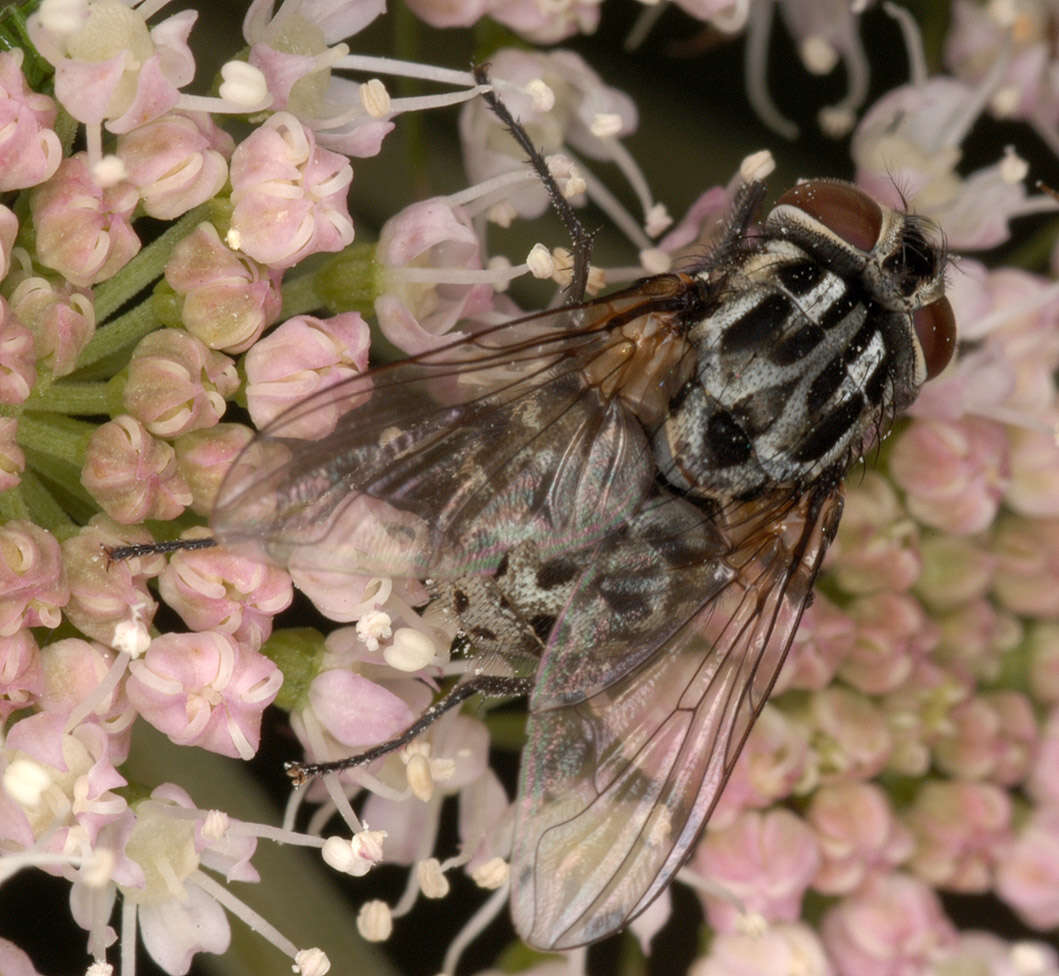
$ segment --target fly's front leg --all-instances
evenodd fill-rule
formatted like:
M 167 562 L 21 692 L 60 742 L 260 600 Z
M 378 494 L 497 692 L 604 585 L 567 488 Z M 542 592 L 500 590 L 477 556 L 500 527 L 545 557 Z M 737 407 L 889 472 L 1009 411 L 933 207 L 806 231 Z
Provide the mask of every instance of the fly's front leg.
M 570 236 L 573 259 L 572 279 L 567 291 L 567 296 L 572 303 L 579 303 L 585 299 L 591 251 L 596 232 L 587 230 L 562 192 L 550 170 L 545 159 L 521 124 L 514 118 L 506 106 L 493 90 L 486 65 L 478 65 L 473 68 L 473 75 L 480 86 L 487 86 L 482 92 L 482 98 L 527 155 L 529 164 L 534 168 L 547 192 L 552 206 Z

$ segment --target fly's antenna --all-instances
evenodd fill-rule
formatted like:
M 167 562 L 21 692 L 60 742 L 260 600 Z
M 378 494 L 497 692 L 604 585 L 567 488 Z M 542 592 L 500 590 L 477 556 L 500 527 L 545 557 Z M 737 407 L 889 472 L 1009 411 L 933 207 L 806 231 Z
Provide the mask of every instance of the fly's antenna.
M 570 236 L 573 259 L 572 280 L 567 289 L 567 296 L 574 304 L 584 300 L 587 286 L 590 256 L 596 232 L 587 230 L 560 189 L 543 155 L 536 147 L 521 123 L 517 121 L 496 93 L 489 78 L 487 65 L 475 65 L 472 70 L 475 80 L 483 89 L 481 93 L 486 104 L 508 130 L 517 143 L 527 155 L 529 164 L 533 167 L 548 194 L 552 207 Z
M 182 540 L 175 540 L 155 543 L 130 545 L 106 550 L 110 560 L 121 561 L 146 555 L 211 548 L 219 545 L 215 539 L 210 537 L 205 538 Z

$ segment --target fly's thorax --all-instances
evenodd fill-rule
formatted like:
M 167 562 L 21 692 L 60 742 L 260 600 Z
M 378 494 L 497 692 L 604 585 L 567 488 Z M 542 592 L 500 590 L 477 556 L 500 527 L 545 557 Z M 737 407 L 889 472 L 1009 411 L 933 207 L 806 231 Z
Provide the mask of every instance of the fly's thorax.
M 939 245 L 930 242 L 924 221 L 883 208 L 856 187 L 820 181 L 789 190 L 764 222 L 761 235 L 728 260 L 727 266 L 703 271 L 716 289 L 716 300 L 701 320 L 690 325 L 687 337 L 696 354 L 695 375 L 671 401 L 669 415 L 653 437 L 660 470 L 680 490 L 723 501 L 752 497 L 778 486 L 804 487 L 823 477 L 836 478 L 888 431 L 896 413 L 913 401 L 922 383 L 945 365 L 954 345 L 953 315 L 943 294 L 944 257 Z

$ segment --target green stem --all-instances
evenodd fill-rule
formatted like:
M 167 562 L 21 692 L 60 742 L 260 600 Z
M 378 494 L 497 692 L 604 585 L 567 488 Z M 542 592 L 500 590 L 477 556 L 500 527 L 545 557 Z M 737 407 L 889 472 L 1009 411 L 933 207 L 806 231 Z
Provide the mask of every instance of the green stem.
M 49 531 L 61 541 L 77 533 L 77 527 L 68 517 L 66 513 L 43 484 L 31 471 L 27 470 L 23 476 L 20 488 L 24 503 L 33 522 Z
M 31 514 L 25 500 L 21 485 L 0 493 L 0 521 L 5 522 L 15 520 L 32 521 Z
M 16 441 L 25 448 L 72 465 L 79 471 L 83 467 L 88 441 L 98 426 L 66 417 L 48 415 L 46 419 L 40 416 L 26 413 L 20 418 Z
M 306 314 L 319 309 L 324 304 L 323 300 L 316 290 L 316 273 L 304 273 L 296 277 L 284 281 L 282 287 L 282 306 L 279 320 L 285 320 L 296 315 Z
M 51 495 L 70 519 L 79 524 L 84 524 L 99 512 L 100 505 L 88 492 L 81 483 L 79 469 L 64 461 L 31 449 L 26 449 L 27 467 L 46 484 Z
M 39 395 L 36 389 L 24 403 L 25 410 L 49 413 L 57 413 L 71 415 L 109 415 L 120 411 L 122 405 L 114 403 L 110 384 L 106 382 L 65 382 L 61 381 L 53 384 L 45 391 Z
M 99 286 L 94 292 L 94 302 L 97 322 L 103 322 L 119 308 L 161 276 L 173 249 L 190 231 L 209 216 L 211 205 L 207 202 L 189 211 L 159 237 L 143 249 L 123 268 L 113 277 Z
M 85 347 L 78 359 L 78 370 L 94 364 L 120 350 L 129 347 L 151 332 L 159 328 L 158 319 L 154 312 L 151 300 L 150 297 L 124 314 L 114 319 L 99 329 Z
M 333 256 L 314 275 L 313 287 L 316 298 L 316 307 L 324 306 L 332 314 L 354 311 L 364 314 L 371 314 L 379 291 L 379 270 L 375 259 L 376 244 L 354 244 Z M 288 287 L 284 284 L 284 305 L 286 308 L 286 292 Z

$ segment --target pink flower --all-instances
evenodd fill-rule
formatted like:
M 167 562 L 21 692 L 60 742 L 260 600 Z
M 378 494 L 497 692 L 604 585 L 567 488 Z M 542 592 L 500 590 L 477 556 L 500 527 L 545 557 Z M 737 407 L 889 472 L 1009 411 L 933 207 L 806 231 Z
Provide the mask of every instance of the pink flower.
M 149 518 L 168 520 L 177 517 L 191 501 L 191 494 L 177 470 L 173 448 L 152 437 L 141 423 L 131 416 L 122 415 L 96 429 L 89 442 L 81 478 L 83 484 L 110 517 L 123 524 L 141 522 Z
M 238 644 L 224 634 L 208 632 L 189 634 L 168 633 L 154 639 L 144 657 L 130 663 L 127 691 L 130 700 L 146 720 L 180 745 L 195 745 L 226 756 L 251 759 L 259 745 L 261 714 L 278 692 L 284 676 L 268 658 Z
M 1029 6 L 1017 9 L 1017 20 L 1010 24 L 1003 12 L 962 0 L 957 0 L 952 6 L 952 24 L 945 38 L 945 62 L 956 76 L 971 82 L 979 82 L 996 71 L 1000 62 L 1004 65 L 1003 74 L 990 99 L 990 106 L 997 117 L 1025 119 L 1040 130 L 1053 129 L 1059 113 L 1059 88 L 1050 67 L 1052 63 L 1052 46 L 1046 7 Z
M 926 536 L 918 546 L 923 568 L 915 584 L 915 593 L 936 610 L 956 608 L 985 596 L 991 583 L 994 560 L 991 553 L 975 538 L 939 534 Z
M 240 384 L 234 362 L 227 356 L 211 350 L 197 338 L 181 329 L 160 329 L 145 336 L 133 351 L 123 396 L 125 408 L 156 437 L 171 438 L 198 428 L 214 426 L 223 415 L 227 406 L 225 398 L 235 392 Z
M 28 275 L 17 270 L 8 276 L 12 311 L 33 333 L 36 352 L 40 366 L 56 377 L 67 375 L 75 369 L 81 352 L 95 333 L 95 315 L 91 293 L 88 289 L 77 288 L 62 279 L 52 280 L 36 275 Z
M 936 615 L 935 620 L 940 628 L 941 640 L 932 655 L 932 660 L 941 665 L 970 685 L 978 681 L 993 682 L 999 678 L 1005 665 L 1005 655 L 1020 643 L 1022 636 L 1022 625 L 1013 615 L 997 607 L 993 602 L 983 598 L 965 604 L 947 613 Z
M 312 601 L 317 610 L 329 619 L 338 622 L 358 621 L 369 611 L 382 608 L 393 595 L 399 613 L 403 607 L 420 606 L 428 601 L 427 591 L 419 581 L 408 579 L 392 580 L 376 576 L 352 575 L 342 570 L 317 569 L 313 564 L 307 565 L 296 559 L 289 568 L 296 587 Z M 414 625 L 416 621 L 404 620 L 407 625 Z
M 1036 623 L 1028 630 L 1026 648 L 1029 658 L 1029 681 L 1031 694 L 1037 701 L 1050 705 L 1059 702 L 1059 624 L 1047 623 Z
M 259 650 L 272 631 L 272 617 L 290 605 L 294 591 L 287 573 L 275 567 L 232 554 L 220 548 L 176 552 L 159 579 L 159 594 L 182 618 L 190 628 L 201 631 L 210 630 L 226 634 L 249 650 Z
M 715 829 L 729 825 L 742 809 L 764 807 L 787 797 L 805 774 L 808 757 L 808 743 L 805 729 L 779 709 L 767 704 L 752 729 L 711 817 L 710 826 Z
M 26 627 L 9 636 L 0 636 L 0 721 L 5 723 L 12 713 L 36 705 L 43 688 L 39 650 L 31 631 Z
M 885 766 L 894 744 L 883 713 L 866 697 L 836 684 L 810 695 L 808 718 L 810 739 L 818 774 L 824 782 L 871 778 Z
M 61 619 L 61 610 L 69 600 L 69 590 L 62 562 L 59 544 L 49 532 L 29 522 L 12 520 L 0 527 L 0 637 L 10 637 L 23 627 L 57 627 Z
M 785 688 L 820 690 L 830 683 L 839 666 L 850 651 L 854 639 L 855 625 L 851 618 L 827 599 L 819 590 L 814 595 L 813 601 L 806 610 L 796 631 L 789 655 L 781 674 L 778 684 Z
M 934 887 L 968 893 L 985 892 L 991 888 L 996 867 L 1003 858 L 1010 835 L 1012 807 L 1008 794 L 994 784 L 965 781 L 927 781 L 918 791 L 913 805 L 903 819 L 915 838 L 915 849 L 909 865 L 914 872 Z
M 849 488 L 837 537 L 833 547 L 830 566 L 840 587 L 845 591 L 853 594 L 889 590 L 907 590 L 920 574 L 921 560 L 917 549 L 918 532 L 900 503 L 893 485 L 878 472 L 868 472 L 862 480 Z
M 119 680 L 123 675 L 126 658 L 99 644 L 76 638 L 68 638 L 46 645 L 41 651 L 42 689 L 40 703 L 42 711 L 62 716 L 67 728 L 88 720 L 100 727 L 108 737 L 107 754 L 116 766 L 127 758 L 131 739 L 131 728 L 137 714 L 129 703 Z
M 920 661 L 904 684 L 884 697 L 882 704 L 889 724 L 893 747 L 887 764 L 890 769 L 903 775 L 922 777 L 931 766 L 931 747 L 943 737 L 951 733 L 950 712 L 954 705 L 967 699 L 973 686 L 958 670 L 950 671 L 930 661 Z
M 463 269 L 481 270 L 482 266 L 481 245 L 465 211 L 442 198 L 435 198 L 410 205 L 386 222 L 381 230 L 376 256 L 380 265 L 382 294 L 374 302 L 380 326 L 387 338 L 407 354 L 417 354 L 460 339 L 465 333 L 450 331 L 462 319 L 484 315 L 492 306 L 493 288 L 488 283 L 460 284 L 458 272 Z M 434 273 L 435 280 L 423 280 L 424 273 Z M 450 269 L 456 272 L 447 283 L 446 272 Z
M 325 730 L 352 752 L 393 738 L 410 725 L 417 717 L 405 701 L 382 686 L 361 675 L 342 668 L 333 668 L 321 672 L 313 681 L 309 691 L 309 703 Z
M 820 854 L 814 834 L 800 818 L 782 807 L 765 812 L 743 812 L 728 828 L 708 831 L 700 842 L 692 861 L 693 867 L 712 883 L 719 885 L 742 904 L 738 905 L 731 899 L 708 894 L 702 895 L 709 923 L 715 929 L 729 932 L 735 930 L 742 911 L 755 911 L 770 921 L 795 921 L 799 916 L 802 898 L 819 867 Z
M 897 484 L 908 493 L 906 503 L 910 513 L 926 525 L 956 534 L 972 534 L 988 527 L 993 521 L 1008 481 L 1008 442 L 1003 428 L 992 422 L 969 418 L 960 422 L 916 421 L 896 440 L 890 460 L 891 471 Z
M 30 957 L 14 943 L 6 939 L 0 939 L 0 971 L 7 976 L 41 976 L 35 968 Z
M 131 226 L 132 214 L 137 202 L 137 192 L 131 184 L 123 182 L 104 190 L 93 178 L 85 154 L 78 154 L 64 160 L 55 175 L 48 182 L 30 191 L 30 208 L 37 235 L 36 242 L 37 255 L 42 263 L 58 272 L 75 285 L 86 286 L 109 279 L 140 250 L 140 242 Z
M 577 33 L 592 34 L 599 24 L 601 5 L 595 0 L 570 0 L 560 4 L 543 5 L 532 0 L 491 0 L 486 11 L 488 16 L 536 44 L 548 45 L 557 43 Z M 437 0 L 415 0 L 412 9 L 428 23 L 440 27 L 437 18 L 452 14 Z M 465 5 L 464 10 L 474 11 L 479 4 L 472 2 Z
M 183 301 L 179 313 L 181 323 L 209 347 L 235 353 L 245 351 L 278 316 L 281 303 L 279 290 L 280 272 L 271 272 L 224 245 L 212 224 L 202 223 L 176 246 L 165 268 L 166 281 Z
M 178 468 L 192 495 L 191 509 L 200 515 L 207 515 L 212 511 L 214 501 L 222 479 L 237 456 L 252 438 L 253 432 L 249 427 L 232 423 L 223 423 L 208 429 L 193 431 L 179 436 L 174 443 Z
M 290 319 L 255 345 L 245 358 L 247 408 L 256 427 L 263 428 L 285 409 L 314 394 L 363 374 L 367 367 L 370 329 L 358 313 L 349 312 L 324 320 L 309 316 L 300 316 Z M 284 436 L 318 438 L 333 432 L 341 415 L 366 400 L 370 392 L 370 379 L 351 386 L 347 383 L 336 390 L 333 398 L 315 397 L 312 411 L 284 428 Z
M 13 417 L 0 417 L 0 493 L 16 487 L 20 483 L 22 473 L 25 469 L 25 455 L 16 440 L 18 423 L 17 419 Z
M 507 48 L 496 52 L 491 59 L 491 78 L 506 83 L 501 90 L 508 109 L 527 128 L 539 149 L 546 154 L 558 152 L 565 143 L 582 155 L 594 159 L 611 159 L 613 139 L 635 131 L 638 119 L 634 102 L 622 92 L 607 86 L 580 56 L 571 51 L 533 52 Z M 502 125 L 480 99 L 467 103 L 460 117 L 460 133 L 466 170 L 471 181 L 477 183 L 524 166 L 524 154 L 506 133 L 501 135 Z M 507 193 L 503 202 L 508 211 L 527 218 L 541 215 L 549 206 L 544 189 L 536 180 Z M 530 82 L 541 78 L 559 99 L 551 111 L 532 101 Z M 602 114 L 616 120 L 616 135 L 604 137 L 593 134 L 593 124 Z
M 1005 498 L 1009 506 L 1020 514 L 1032 517 L 1059 519 L 1059 447 L 1054 434 L 1042 431 L 1012 429 L 1011 434 L 1011 478 Z
M 145 214 L 159 219 L 172 220 L 216 195 L 225 184 L 228 173 L 226 161 L 235 145 L 229 134 L 218 128 L 209 116 L 202 113 L 186 114 L 171 112 L 120 136 L 115 153 L 124 164 L 128 180 L 138 189 Z
M 36 360 L 33 337 L 29 330 L 18 321 L 4 300 L 0 297 L 0 403 L 19 404 L 28 397 L 36 381 Z
M 999 521 L 993 534 L 992 547 L 996 568 L 993 580 L 993 593 L 1005 607 L 1017 614 L 1051 620 L 1059 619 L 1059 520 L 1025 519 L 1014 516 L 1006 516 Z
M 906 860 L 912 850 L 912 841 L 908 832 L 896 818 L 887 795 L 875 783 L 845 782 L 822 787 L 814 793 L 805 818 L 815 831 L 821 856 L 821 864 L 812 884 L 814 889 L 828 895 L 846 894 L 860 887 L 876 871 L 886 872 Z
M 1033 425 L 1050 415 L 1055 397 L 1054 371 L 1059 364 L 1059 291 L 1051 279 L 1016 268 L 1006 267 L 990 270 L 980 263 L 966 259 L 960 262 L 960 271 L 946 287 L 959 327 L 961 340 L 975 343 L 941 375 L 925 386 L 908 413 L 917 417 L 956 420 L 968 413 L 1023 425 Z
M 313 253 L 339 251 L 353 241 L 354 231 L 345 196 L 354 175 L 345 157 L 316 146 L 315 135 L 291 114 L 283 112 L 273 115 L 234 150 L 230 166 L 233 210 L 228 242 L 254 259 L 273 268 L 288 268 Z
M 825 914 L 820 927 L 821 940 L 839 972 L 854 976 L 912 976 L 926 972 L 930 963 L 940 950 L 954 942 L 956 933 L 934 892 L 922 882 L 900 874 L 892 874 L 871 880 L 868 885 L 843 899 Z
M 224 908 L 195 880 L 201 864 L 217 870 L 232 869 L 228 876 L 247 881 L 258 881 L 257 872 L 247 863 L 257 843 L 250 837 L 238 838 L 235 862 L 231 828 L 226 815 L 196 810 L 186 792 L 170 783 L 153 789 L 150 797 L 135 807 L 135 819 L 122 848 L 122 857 L 140 872 L 138 881 L 120 884 L 123 897 L 137 906 L 137 920 L 147 952 L 167 973 L 188 973 L 193 955 L 198 952 L 224 953 L 230 944 L 230 930 Z M 214 814 L 221 815 L 225 828 L 218 834 Z
M 802 976 L 830 976 L 834 971 L 816 933 L 803 922 L 772 924 L 762 933 L 724 932 L 713 933 L 707 956 L 696 961 L 688 971 L 688 976 L 762 976 L 766 974 L 798 974 Z
M 964 778 L 985 779 L 1004 786 L 1018 784 L 1027 773 L 1039 735 L 1032 705 L 1022 693 L 1011 691 L 982 692 L 956 706 L 949 714 L 950 730 L 934 744 L 934 758 L 939 767 L 950 775 Z
M 387 862 L 410 864 L 429 855 L 436 831 L 444 797 L 470 791 L 488 769 L 489 735 L 484 723 L 467 715 L 450 712 L 433 725 L 429 731 L 406 751 L 389 761 L 389 769 L 380 768 L 378 775 L 385 781 L 396 779 L 394 771 L 403 765 L 404 783 L 413 793 L 404 797 L 371 793 L 363 809 L 363 818 L 367 823 L 384 826 L 389 835 L 387 841 Z
M 372 116 L 364 107 L 360 83 L 336 76 L 332 68 L 339 66 L 343 46 L 335 44 L 358 33 L 385 10 L 384 0 L 362 0 L 336 5 L 303 6 L 285 2 L 273 15 L 274 0 L 253 0 L 243 21 L 243 34 L 250 46 L 248 62 L 263 73 L 272 101 L 272 111 L 289 111 L 315 132 L 318 144 L 348 156 L 367 157 L 379 154 L 383 138 L 395 128 L 389 117 Z
M 179 89 L 194 79 L 194 58 L 186 42 L 198 13 L 186 9 L 149 29 L 136 5 L 103 0 L 85 8 L 78 28 L 62 33 L 49 29 L 39 14 L 28 19 L 29 34 L 39 52 L 55 66 L 55 89 L 57 99 L 78 122 L 98 124 L 106 119 L 111 132 L 124 133 L 164 113 L 178 101 Z
M 119 526 L 103 515 L 97 515 L 75 535 L 64 541 L 62 548 L 64 564 L 69 576 L 71 595 L 64 614 L 82 633 L 112 647 L 119 644 L 129 653 L 143 652 L 149 641 L 147 630 L 159 606 L 147 586 L 147 579 L 157 575 L 164 565 L 164 556 L 154 555 L 116 562 L 108 561 L 103 554 L 104 548 L 154 541 L 143 527 L 129 528 Z M 131 628 L 122 641 L 120 627 Z
M 1039 745 L 1035 752 L 1026 786 L 1027 791 L 1032 798 L 1042 805 L 1049 805 L 1059 808 L 1059 707 L 1053 707 L 1043 724 Z
M 95 720 L 89 719 L 67 730 L 67 715 L 60 711 L 43 711 L 23 718 L 10 727 L 5 744 L 8 771 L 5 778 L 7 810 L 0 814 L 0 833 L 26 844 L 33 838 L 46 838 L 48 849 L 62 851 L 69 833 L 93 841 L 104 827 L 121 817 L 127 809 L 126 801 L 113 791 L 128 783 L 115 769 L 115 762 L 125 761 L 125 754 L 114 755 L 115 742 Z M 27 790 L 12 790 L 11 768 L 16 760 L 30 759 L 37 767 Z
M 888 93 L 865 113 L 854 132 L 851 150 L 857 167 L 857 182 L 879 201 L 904 210 L 907 206 L 943 226 L 950 246 L 961 250 L 991 248 L 1009 239 L 1009 219 L 1042 207 L 1042 198 L 1028 199 L 1022 182 L 1026 165 L 1012 154 L 963 178 L 955 169 L 962 155 L 960 145 L 984 103 L 980 91 L 946 76 L 901 86 Z
M 983 976 L 1056 976 L 1059 972 L 1059 956 L 1054 948 L 1044 942 L 1021 939 L 1009 942 L 989 932 L 975 931 L 960 931 L 956 943 L 941 951 L 935 960 L 932 972 L 939 974 L 955 974 L 974 973 Z
M 27 86 L 21 68 L 25 53 L 17 48 L 0 53 L 0 171 L 0 193 L 34 186 L 53 176 L 62 159 L 62 150 L 54 125 L 57 113 L 55 103 L 49 96 L 34 91 Z
M 1049 930 L 1059 924 L 1059 807 L 1049 804 L 1036 808 L 997 867 L 996 893 L 1030 925 L 1041 930 Z
M 909 676 L 917 662 L 933 649 L 938 641 L 938 630 L 914 597 L 901 593 L 880 592 L 854 600 L 847 611 L 856 625 L 855 637 L 848 654 L 839 666 L 839 675 L 854 688 L 869 694 L 878 694 L 893 690 Z

